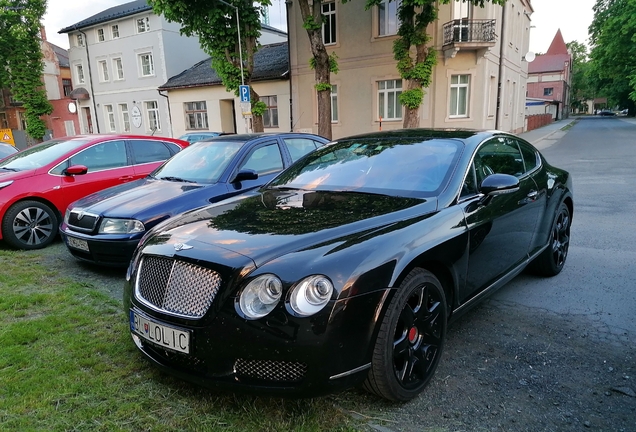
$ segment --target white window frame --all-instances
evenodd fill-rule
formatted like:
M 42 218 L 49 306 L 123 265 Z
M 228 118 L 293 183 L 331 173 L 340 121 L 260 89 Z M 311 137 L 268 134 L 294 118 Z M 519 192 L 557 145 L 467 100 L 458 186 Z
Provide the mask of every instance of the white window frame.
M 86 79 L 84 71 L 83 64 L 76 64 L 75 67 L 75 79 L 77 84 L 85 84 L 86 80 Z
M 109 27 L 111 27 L 111 37 L 112 39 L 116 39 L 120 38 L 119 24 L 113 24 Z
M 148 77 L 155 76 L 154 60 L 152 52 L 145 52 L 137 55 L 139 67 L 140 77 Z M 144 57 L 148 57 L 148 66 L 149 72 L 147 75 L 144 70 Z
M 125 79 L 124 78 L 124 76 L 123 61 L 121 57 L 116 57 L 112 59 L 113 67 L 113 79 L 117 81 Z
M 261 96 L 260 100 L 266 104 L 267 106 L 266 112 L 269 114 L 268 117 L 270 120 L 270 124 L 265 124 L 265 112 L 263 118 L 263 124 L 265 128 L 279 128 L 279 117 L 278 104 L 277 99 L 278 99 L 277 95 L 269 95 L 267 96 Z M 276 124 L 273 123 L 274 115 L 273 116 L 274 110 L 276 113 Z M 274 101 L 275 105 L 271 103 Z
M 130 116 L 127 103 L 119 103 L 118 106 L 121 122 L 123 128 L 123 132 L 129 132 L 131 131 L 130 124 Z
M 99 72 L 100 82 L 109 82 L 110 80 L 110 76 L 108 68 L 107 60 L 98 60 L 98 66 Z
M 150 31 L 149 17 L 147 16 L 145 17 L 138 18 L 135 20 L 135 24 L 136 32 L 137 34 L 146 33 Z
M 107 41 L 106 40 L 105 33 L 105 29 L 102 27 L 96 29 L 96 42 L 98 43 Z
M 452 74 L 450 77 L 449 106 L 449 118 L 469 118 L 470 88 L 471 74 Z M 463 111 L 460 105 L 461 97 L 461 93 L 465 93 Z M 462 82 L 462 77 L 467 77 L 467 82 Z M 457 82 L 453 83 L 454 77 L 457 77 Z
M 338 42 L 337 26 L 336 5 L 336 1 L 328 1 L 321 4 L 321 13 L 323 18 L 322 31 L 321 29 L 324 46 L 334 45 Z M 330 29 L 332 30 L 329 35 L 330 40 L 327 42 L 326 34 L 327 28 L 327 23 Z M 333 35 L 333 40 L 330 39 Z
M 112 104 L 106 104 L 103 106 L 107 125 L 108 125 L 110 133 L 111 132 L 116 132 L 116 126 L 114 109 Z
M 76 46 L 80 47 L 84 47 L 85 45 L 85 43 L 84 38 L 82 33 L 78 33 L 76 36 Z
M 382 121 L 387 121 L 402 120 L 403 116 L 403 108 L 399 101 L 399 97 L 403 90 L 403 83 L 402 79 L 393 79 L 389 80 L 383 80 L 377 81 L 377 98 L 378 108 L 377 112 L 378 120 L 382 117 Z M 393 114 L 391 117 L 389 114 L 391 106 L 389 105 L 393 105 Z M 390 99 L 392 99 L 392 104 L 390 103 Z
M 157 100 L 152 100 L 148 101 L 144 101 L 144 109 L 146 113 L 146 116 L 148 128 L 149 131 L 153 131 L 153 125 L 155 125 L 157 132 L 161 131 L 161 122 L 160 118 L 159 105 Z M 151 113 L 154 113 L 154 120 L 151 116 Z M 149 104 L 155 105 L 149 108 Z
M 205 101 L 184 102 L 185 124 L 187 130 L 209 130 L 208 116 L 207 109 L 207 105 Z
M 383 37 L 396 35 L 400 25 L 399 19 L 397 15 L 397 9 L 399 8 L 401 1 L 399 0 L 382 0 L 377 7 L 377 14 L 378 36 Z M 383 17 L 384 19 L 384 23 L 382 23 Z M 391 24 L 394 23 L 394 26 Z
M 339 123 L 338 100 L 338 84 L 331 84 L 330 100 L 331 102 L 331 123 Z

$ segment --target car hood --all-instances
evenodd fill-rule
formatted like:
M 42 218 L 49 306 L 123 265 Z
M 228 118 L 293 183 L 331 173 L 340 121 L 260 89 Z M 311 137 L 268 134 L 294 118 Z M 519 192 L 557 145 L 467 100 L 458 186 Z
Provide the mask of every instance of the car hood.
M 257 267 L 284 254 L 325 244 L 341 238 L 351 241 L 352 237 L 368 235 L 377 230 L 434 212 L 437 208 L 437 199 L 408 198 L 353 192 L 293 191 L 268 190 L 260 193 L 255 192 L 192 211 L 171 219 L 157 228 L 149 242 L 153 244 L 186 244 L 191 245 L 199 243 L 216 246 L 252 259 Z M 208 258 L 201 254 L 200 259 Z
M 38 171 L 37 169 L 24 170 L 18 171 L 14 171 L 4 170 L 0 168 L 0 183 L 13 180 L 18 180 L 34 176 Z
M 195 184 L 162 180 L 147 177 L 143 179 L 116 186 L 90 195 L 73 203 L 71 208 L 80 208 L 87 213 L 111 217 L 134 218 L 141 214 L 158 206 L 164 205 L 168 202 L 182 196 L 212 185 Z M 172 213 L 170 210 L 163 213 Z

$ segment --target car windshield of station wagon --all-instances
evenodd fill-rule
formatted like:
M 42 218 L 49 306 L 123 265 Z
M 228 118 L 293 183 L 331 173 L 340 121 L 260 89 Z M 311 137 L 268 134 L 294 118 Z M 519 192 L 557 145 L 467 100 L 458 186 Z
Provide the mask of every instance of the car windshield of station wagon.
M 334 190 L 348 191 L 352 190 L 364 192 L 408 196 L 434 196 L 443 188 L 459 156 L 461 143 L 451 140 L 433 139 L 425 141 L 409 139 L 386 140 L 369 139 L 365 140 L 351 140 L 334 143 L 316 151 L 283 173 L 270 183 L 270 187 L 310 190 Z
M 172 180 L 177 179 L 188 182 L 209 184 L 216 183 L 228 164 L 232 161 L 234 156 L 240 149 L 244 143 L 235 141 L 229 142 L 223 142 L 216 141 L 212 142 L 200 142 L 190 146 L 174 156 L 166 163 L 151 174 L 152 178 Z
M 51 140 L 23 150 L 15 154 L 0 162 L 0 169 L 6 169 L 12 171 L 19 171 L 39 168 L 52 162 L 68 152 L 80 147 L 89 142 L 91 140 L 83 140 L 78 139 L 74 140 Z

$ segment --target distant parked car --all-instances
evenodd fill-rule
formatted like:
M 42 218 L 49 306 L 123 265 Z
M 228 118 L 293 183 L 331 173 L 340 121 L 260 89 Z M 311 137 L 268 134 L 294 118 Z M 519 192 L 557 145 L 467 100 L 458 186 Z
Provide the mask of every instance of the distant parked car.
M 153 136 L 112 135 L 81 135 L 50 140 L 18 152 L 0 161 L 0 238 L 17 249 L 32 249 L 43 248 L 53 241 L 58 232 L 58 228 L 68 204 L 96 191 L 145 177 L 167 159 L 189 145 L 186 141 Z
M 629 110 L 626 108 L 627 109 L 623 109 L 621 112 L 622 115 L 628 115 Z
M 17 152 L 19 150 L 14 146 L 9 144 L 1 143 L 0 144 L 0 159 L 2 159 L 12 154 Z
M 203 131 L 199 132 L 195 132 L 187 133 L 179 137 L 179 139 L 187 141 L 190 143 L 192 143 L 219 136 L 223 133 L 219 132 L 212 132 Z
M 616 113 L 610 110 L 602 110 L 598 112 L 598 115 L 603 116 L 615 116 L 616 114 Z
M 270 180 L 284 168 L 306 154 L 327 143 L 327 139 L 311 134 L 284 133 L 270 134 L 227 135 L 196 143 L 174 157 L 144 179 L 98 192 L 70 205 L 60 229 L 70 253 L 78 259 L 109 266 L 127 266 L 138 243 L 145 232 L 160 222 L 182 212 L 213 203 L 261 186 Z

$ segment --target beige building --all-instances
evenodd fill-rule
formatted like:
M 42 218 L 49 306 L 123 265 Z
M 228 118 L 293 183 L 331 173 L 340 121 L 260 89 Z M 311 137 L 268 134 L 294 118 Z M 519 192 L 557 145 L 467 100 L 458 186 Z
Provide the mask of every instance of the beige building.
M 465 2 L 455 1 L 439 6 L 439 19 L 430 25 L 428 33 L 433 36 L 432 43 L 438 53 L 438 63 L 420 109 L 420 127 L 495 129 L 518 133 L 524 128 L 526 86 L 528 65 L 524 58 L 529 46 L 530 16 L 533 10 L 529 0 L 509 0 L 502 6 L 486 3 L 484 8 L 474 7 Z M 406 84 L 401 81 L 391 48 L 397 36 L 396 0 L 365 11 L 364 2 L 323 2 L 323 39 L 329 54 L 334 53 L 338 56 L 339 73 L 331 76 L 332 90 L 332 124 L 333 138 L 366 132 L 401 128 L 403 110 L 397 99 Z M 317 132 L 317 105 L 314 72 L 309 66 L 311 50 L 298 5 L 293 3 L 288 9 L 292 91 L 292 125 L 294 131 Z

